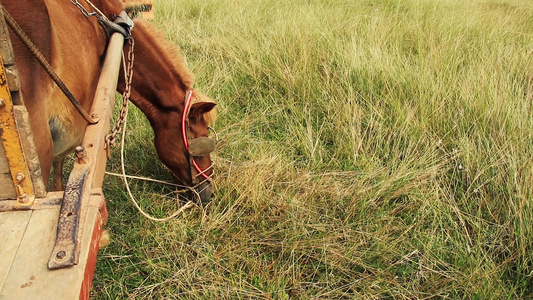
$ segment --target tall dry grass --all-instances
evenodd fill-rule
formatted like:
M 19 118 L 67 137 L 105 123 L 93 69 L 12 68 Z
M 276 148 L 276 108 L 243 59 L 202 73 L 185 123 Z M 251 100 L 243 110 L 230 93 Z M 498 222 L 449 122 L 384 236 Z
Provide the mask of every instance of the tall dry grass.
M 146 299 L 293 299 L 383 298 L 424 299 L 428 298 L 477 299 L 525 298 L 533 296 L 532 268 L 533 122 L 532 112 L 533 88 L 533 2 L 526 0 L 378 0 L 254 1 L 248 0 L 156 0 L 155 22 L 179 47 L 197 78 L 196 86 L 218 101 L 219 115 L 216 128 L 223 139 L 215 155 L 217 193 L 212 202 L 163 225 L 144 220 L 128 203 L 119 180 L 105 181 L 113 243 L 100 252 L 92 295 L 97 299 L 119 298 Z M 133 111 L 127 147 L 128 172 L 169 179 L 163 167 L 156 163 L 149 125 L 138 111 Z M 135 189 L 145 207 L 160 216 L 176 207 L 175 196 L 169 188 L 138 182 Z M 118 168 L 113 160 L 110 170 Z

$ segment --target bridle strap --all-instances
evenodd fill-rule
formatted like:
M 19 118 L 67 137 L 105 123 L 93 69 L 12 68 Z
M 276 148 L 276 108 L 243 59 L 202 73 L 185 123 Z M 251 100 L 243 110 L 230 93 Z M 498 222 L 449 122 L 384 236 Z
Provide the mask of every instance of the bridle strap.
M 190 156 L 189 151 L 189 142 L 187 136 L 187 118 L 189 113 L 191 100 L 193 95 L 193 90 L 189 89 L 187 91 L 185 96 L 184 107 L 182 115 L 182 135 L 185 147 L 189 156 Z M 201 175 L 206 179 L 209 179 L 209 176 L 205 174 L 205 169 L 203 172 L 200 168 L 194 159 L 194 157 L 190 157 L 193 165 L 197 172 Z

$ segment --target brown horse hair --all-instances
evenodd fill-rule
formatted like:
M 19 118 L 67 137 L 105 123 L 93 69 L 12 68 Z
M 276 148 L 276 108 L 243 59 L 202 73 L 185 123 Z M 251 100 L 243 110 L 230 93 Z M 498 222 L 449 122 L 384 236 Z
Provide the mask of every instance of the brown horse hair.
M 145 27 L 150 32 L 153 37 L 152 42 L 156 43 L 155 47 L 157 47 L 163 50 L 159 53 L 162 55 L 166 55 L 179 75 L 182 82 L 188 89 L 192 89 L 195 80 L 194 76 L 187 67 L 183 57 L 180 52 L 178 47 L 172 42 L 165 37 L 163 32 L 150 23 L 142 19 L 136 19 L 135 23 Z M 194 97 L 191 104 L 202 102 L 208 102 L 215 103 L 213 100 L 204 94 L 197 90 L 194 90 Z M 216 108 L 204 114 L 204 119 L 208 126 L 212 126 L 215 122 L 217 117 L 217 113 Z
M 138 24 L 143 27 L 149 32 L 152 37 L 150 42 L 157 45 L 152 45 L 161 49 L 160 55 L 164 55 L 168 57 L 168 59 L 173 65 L 176 70 L 177 70 L 181 80 L 187 88 L 191 89 L 194 83 L 195 78 L 186 65 L 183 57 L 180 52 L 178 47 L 170 41 L 168 41 L 164 35 L 164 33 L 152 24 L 142 19 L 135 19 L 135 24 Z

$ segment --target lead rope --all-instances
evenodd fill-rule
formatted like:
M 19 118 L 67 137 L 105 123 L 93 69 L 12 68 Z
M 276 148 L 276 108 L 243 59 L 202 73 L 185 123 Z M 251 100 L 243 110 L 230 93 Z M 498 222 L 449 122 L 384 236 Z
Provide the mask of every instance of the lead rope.
M 135 207 L 141 215 L 150 220 L 158 222 L 165 222 L 169 220 L 174 218 L 193 206 L 197 206 L 193 201 L 189 201 L 183 206 L 169 216 L 164 218 L 156 218 L 143 211 L 139 204 L 137 202 L 130 189 L 129 185 L 125 171 L 124 146 L 125 142 L 125 136 L 127 121 L 128 110 L 127 109 L 128 105 L 126 102 L 126 110 L 124 118 L 124 122 L 121 134 L 121 149 L 120 153 L 121 167 L 121 177 L 125 185 L 129 198 Z M 194 192 L 194 189 L 190 189 Z
M 195 193 L 200 198 L 197 192 L 192 188 L 187 187 L 163 181 L 140 177 L 134 177 L 126 175 L 125 168 L 125 158 L 124 153 L 125 137 L 127 122 L 129 98 L 131 90 L 131 84 L 133 73 L 133 66 L 134 56 L 133 54 L 134 42 L 132 37 L 130 40 L 130 50 L 128 53 L 128 61 L 126 67 L 126 58 L 123 51 L 123 61 L 125 84 L 125 89 L 123 93 L 123 103 L 120 110 L 120 115 L 116 122 L 113 132 L 106 137 L 106 145 L 109 156 L 110 147 L 114 143 L 117 133 L 121 132 L 120 154 L 121 170 L 121 174 L 106 172 L 106 174 L 113 176 L 121 177 L 125 185 L 128 196 L 130 200 L 141 215 L 150 220 L 158 222 L 165 222 L 174 218 L 193 206 L 197 206 L 193 201 L 189 201 L 183 206 L 169 216 L 164 218 L 156 218 L 143 211 L 130 190 L 129 184 L 127 179 L 128 177 L 147 181 L 150 181 L 165 184 L 187 189 Z

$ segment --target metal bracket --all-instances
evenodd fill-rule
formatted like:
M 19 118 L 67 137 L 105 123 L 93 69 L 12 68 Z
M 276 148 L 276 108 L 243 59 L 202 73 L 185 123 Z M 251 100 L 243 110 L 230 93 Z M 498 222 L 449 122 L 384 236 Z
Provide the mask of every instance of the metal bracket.
M 56 240 L 54 248 L 48 264 L 48 269 L 56 269 L 76 265 L 79 261 L 79 238 L 80 222 L 82 215 L 82 199 L 88 173 L 90 169 L 88 166 L 76 165 L 73 169 L 69 177 L 62 201 L 58 223 Z

